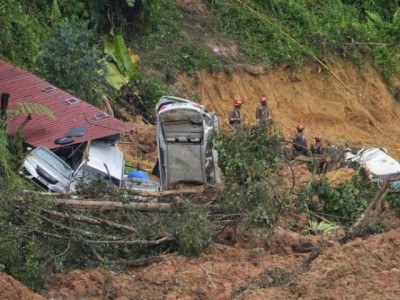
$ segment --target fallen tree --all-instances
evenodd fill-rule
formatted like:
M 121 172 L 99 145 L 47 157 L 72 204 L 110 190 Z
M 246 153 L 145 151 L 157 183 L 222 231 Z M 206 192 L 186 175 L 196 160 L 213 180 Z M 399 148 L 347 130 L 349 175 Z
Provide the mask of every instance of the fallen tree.
M 138 202 L 131 202 L 127 203 L 115 201 L 91 200 L 60 199 L 53 199 L 54 203 L 60 206 L 73 207 L 71 208 L 90 210 L 115 211 L 118 210 L 131 210 L 141 212 L 157 212 L 162 213 L 173 212 L 176 208 L 179 202 L 175 203 L 160 203 Z M 225 210 L 219 205 L 206 205 L 213 213 L 221 213 Z
M 169 212 L 173 211 L 174 204 L 168 203 L 158 203 L 136 202 L 131 202 L 127 203 L 111 201 L 93 200 L 85 200 L 63 199 L 54 199 L 54 202 L 58 205 L 68 206 L 81 209 L 88 209 L 108 211 L 111 210 L 132 210 L 144 212 Z

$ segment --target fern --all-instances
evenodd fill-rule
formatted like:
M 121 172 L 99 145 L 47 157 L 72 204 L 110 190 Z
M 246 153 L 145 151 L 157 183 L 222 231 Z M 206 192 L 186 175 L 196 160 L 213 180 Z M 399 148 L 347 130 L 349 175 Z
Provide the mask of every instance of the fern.
M 50 110 L 47 106 L 35 103 L 19 102 L 17 108 L 15 109 L 11 109 L 7 111 L 8 116 L 14 117 L 15 116 L 27 114 L 31 113 L 35 113 L 41 115 L 45 115 L 53 119 L 55 119 L 54 113 Z

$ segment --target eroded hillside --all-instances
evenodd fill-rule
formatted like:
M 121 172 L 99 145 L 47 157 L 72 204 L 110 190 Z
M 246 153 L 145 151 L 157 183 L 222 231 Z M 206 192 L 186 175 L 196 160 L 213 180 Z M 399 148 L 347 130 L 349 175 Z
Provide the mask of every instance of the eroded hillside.
M 181 76 L 181 84 L 188 94 L 197 93 L 201 99 L 202 103 L 211 111 L 216 111 L 220 118 L 220 124 L 224 130 L 229 130 L 228 117 L 234 99 L 241 98 L 244 103 L 242 110 L 246 118 L 246 124 L 255 124 L 255 111 L 261 95 L 265 94 L 269 96 L 274 123 L 288 139 L 294 134 L 296 123 L 303 123 L 306 127 L 306 135 L 310 141 L 316 133 L 321 133 L 326 142 L 343 145 L 346 141 L 350 146 L 375 146 L 387 148 L 393 157 L 400 160 L 400 128 L 398 124 L 400 117 L 400 104 L 395 101 L 375 70 L 368 65 L 361 68 L 342 62 L 331 69 L 334 75 L 321 69 L 319 65 L 308 66 L 300 70 L 291 71 L 286 68 L 265 72 L 248 68 L 231 73 L 217 73 L 211 74 L 205 71 L 199 72 L 197 76 Z

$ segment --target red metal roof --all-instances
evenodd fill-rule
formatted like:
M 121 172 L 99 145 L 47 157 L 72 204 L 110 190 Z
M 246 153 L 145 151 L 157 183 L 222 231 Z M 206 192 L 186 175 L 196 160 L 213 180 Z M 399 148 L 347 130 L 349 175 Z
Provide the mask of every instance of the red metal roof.
M 42 115 L 32 113 L 32 119 L 27 123 L 22 132 L 27 143 L 35 147 L 42 146 L 52 149 L 61 147 L 61 145 L 55 143 L 55 139 L 65 137 L 70 129 L 86 125 L 87 129 L 85 135 L 81 137 L 74 137 L 74 144 L 115 135 L 131 130 L 129 126 L 123 122 L 109 115 L 101 119 L 97 119 L 95 115 L 103 112 L 103 111 L 68 93 L 55 87 L 54 90 L 47 92 L 41 90 L 47 87 L 51 87 L 52 85 L 34 75 L 15 67 L 0 60 L 0 93 L 10 93 L 8 109 L 15 109 L 19 102 L 37 103 L 46 106 L 53 112 L 55 119 Z M 7 120 L 9 132 L 14 135 L 25 119 L 27 115 L 21 115 Z M 71 104 L 67 103 L 66 100 L 74 97 L 78 102 Z

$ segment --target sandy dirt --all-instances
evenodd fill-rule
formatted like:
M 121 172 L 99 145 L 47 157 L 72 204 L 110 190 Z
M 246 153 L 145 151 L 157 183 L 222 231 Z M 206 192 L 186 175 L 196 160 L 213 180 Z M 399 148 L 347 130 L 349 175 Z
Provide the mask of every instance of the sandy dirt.
M 247 71 L 225 72 L 210 74 L 204 71 L 198 73 L 198 77 L 182 75 L 181 82 L 184 88 L 190 91 L 195 90 L 208 110 L 217 112 L 220 118 L 220 123 L 223 129 L 229 130 L 228 119 L 229 112 L 232 108 L 234 99 L 239 98 L 244 102 L 242 109 L 246 124 L 255 125 L 255 111 L 261 96 L 265 94 L 269 96 L 269 101 L 274 123 L 283 133 L 285 137 L 289 139 L 294 135 L 296 126 L 299 122 L 305 125 L 305 135 L 311 143 L 316 133 L 321 133 L 325 143 L 361 147 L 374 146 L 385 147 L 393 157 L 400 160 L 400 128 L 397 123 L 400 117 L 400 104 L 393 99 L 376 71 L 367 64 L 360 69 L 343 62 L 331 67 L 331 71 L 338 77 L 340 81 L 317 65 L 309 66 L 297 71 L 291 71 L 284 68 L 259 74 L 254 74 Z

